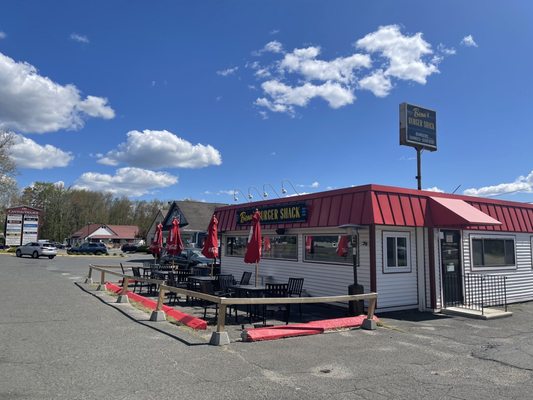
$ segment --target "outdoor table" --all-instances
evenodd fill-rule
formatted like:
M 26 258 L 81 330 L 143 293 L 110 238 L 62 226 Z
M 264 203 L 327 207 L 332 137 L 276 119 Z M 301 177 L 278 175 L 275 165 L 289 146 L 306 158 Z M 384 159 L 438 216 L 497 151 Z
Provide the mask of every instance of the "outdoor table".
M 236 284 L 229 287 L 236 291 L 236 297 L 250 297 L 254 298 L 259 297 L 264 297 L 266 286 L 262 285 L 258 285 L 256 286 L 251 284 L 245 285 Z M 250 305 L 247 305 L 247 310 L 249 317 L 250 323 L 252 322 L 253 312 L 252 314 Z M 257 315 L 258 306 L 254 306 L 255 314 Z M 237 317 L 236 313 L 236 322 L 238 322 Z

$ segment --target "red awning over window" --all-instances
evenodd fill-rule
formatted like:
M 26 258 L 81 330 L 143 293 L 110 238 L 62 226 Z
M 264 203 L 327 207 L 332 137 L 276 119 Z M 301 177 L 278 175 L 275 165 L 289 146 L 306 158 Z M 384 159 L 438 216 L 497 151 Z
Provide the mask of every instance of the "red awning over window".
M 464 200 L 439 197 L 430 197 L 430 206 L 433 224 L 437 227 L 444 226 L 442 227 L 451 226 L 457 227 L 460 226 L 493 225 L 501 225 L 501 222 L 467 203 Z

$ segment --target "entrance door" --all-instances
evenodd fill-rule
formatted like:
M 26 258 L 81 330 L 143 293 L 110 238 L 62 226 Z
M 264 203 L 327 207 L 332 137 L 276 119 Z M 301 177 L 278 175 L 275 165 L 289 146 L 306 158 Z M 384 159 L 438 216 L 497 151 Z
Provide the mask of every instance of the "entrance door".
M 463 300 L 462 273 L 461 252 L 461 238 L 460 231 L 456 230 L 440 230 L 441 261 L 443 281 L 444 305 L 449 306 L 462 304 Z

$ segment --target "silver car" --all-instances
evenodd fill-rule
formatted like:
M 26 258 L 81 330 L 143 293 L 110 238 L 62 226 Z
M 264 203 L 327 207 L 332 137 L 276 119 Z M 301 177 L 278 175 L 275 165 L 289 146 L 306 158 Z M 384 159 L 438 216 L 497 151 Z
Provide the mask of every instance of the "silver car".
M 38 258 L 42 256 L 45 256 L 52 260 L 57 254 L 57 248 L 50 244 L 46 243 L 31 242 L 20 246 L 16 250 L 16 256 L 21 257 L 24 255 L 28 255 L 34 258 Z

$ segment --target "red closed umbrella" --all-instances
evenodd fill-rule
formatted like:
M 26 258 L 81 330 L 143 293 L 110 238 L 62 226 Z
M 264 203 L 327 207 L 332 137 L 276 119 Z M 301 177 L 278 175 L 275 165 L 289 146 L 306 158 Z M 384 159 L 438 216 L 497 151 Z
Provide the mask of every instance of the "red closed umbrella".
M 214 260 L 213 266 L 216 262 L 216 258 L 218 257 L 218 221 L 215 215 L 213 214 L 207 230 L 207 237 L 205 238 L 202 250 L 202 254 L 206 257 L 215 259 Z M 211 275 L 213 275 L 213 268 L 211 268 Z
M 348 235 L 342 235 L 344 236 L 340 236 L 337 247 L 337 251 L 336 252 L 338 256 L 342 257 L 346 257 L 348 254 L 348 249 L 350 238 Z
M 172 222 L 172 226 L 169 232 L 167 239 L 167 245 L 166 249 L 168 254 L 173 255 L 177 255 L 181 253 L 184 248 L 179 228 L 179 220 L 175 217 Z
M 163 225 L 159 223 L 156 228 L 154 239 L 150 245 L 150 249 L 151 253 L 157 257 L 159 257 L 161 253 L 163 241 L 162 231 Z
M 258 276 L 259 262 L 261 258 L 261 240 L 262 242 L 260 223 L 260 214 L 258 210 L 256 210 L 253 215 L 252 220 L 252 226 L 251 226 L 245 255 L 244 260 L 245 263 L 256 263 L 255 274 L 255 284 L 257 287 L 258 281 Z

